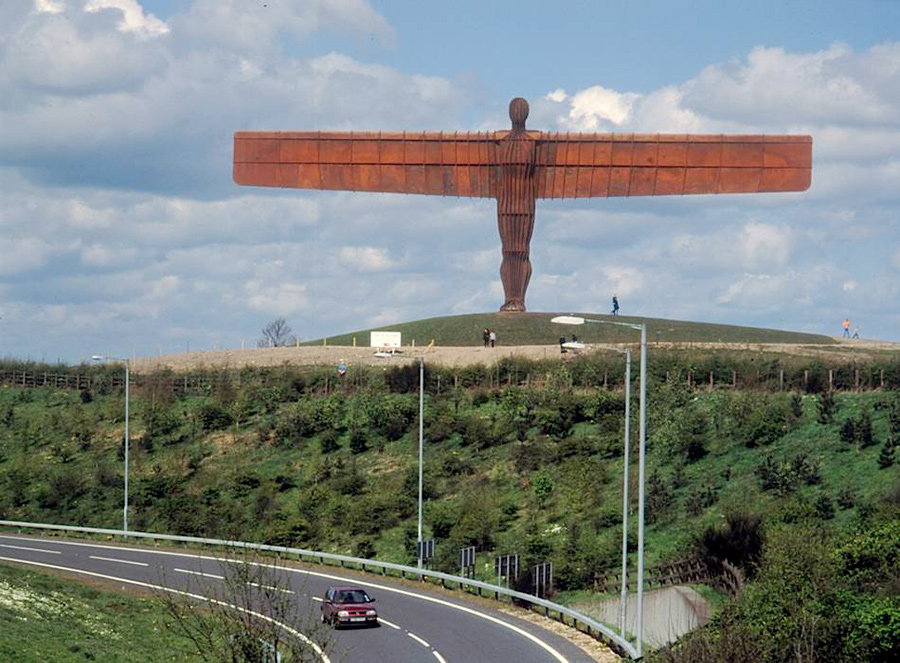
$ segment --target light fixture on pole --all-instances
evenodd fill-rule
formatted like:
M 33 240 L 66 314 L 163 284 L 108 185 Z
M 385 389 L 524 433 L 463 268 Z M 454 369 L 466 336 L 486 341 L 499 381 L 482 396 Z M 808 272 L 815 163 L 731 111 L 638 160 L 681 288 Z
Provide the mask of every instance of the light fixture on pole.
M 129 396 L 130 374 L 130 361 L 126 358 L 119 358 L 102 355 L 92 355 L 92 361 L 99 361 L 110 360 L 123 362 L 125 367 L 125 415 L 124 446 L 125 452 L 124 463 L 125 467 L 124 476 L 124 496 L 123 519 L 123 531 L 128 532 L 128 505 L 129 483 L 129 449 L 130 445 L 129 426 Z
M 646 324 L 593 319 L 576 316 L 558 316 L 551 319 L 553 323 L 572 325 L 581 325 L 588 322 L 626 327 L 641 331 L 640 344 L 639 446 L 639 467 L 638 488 L 639 492 L 638 511 L 638 532 L 636 640 L 635 645 L 638 659 L 642 657 L 643 635 L 643 592 L 644 558 L 645 494 L 646 419 L 646 359 L 647 339 Z M 627 537 L 622 538 L 627 544 Z

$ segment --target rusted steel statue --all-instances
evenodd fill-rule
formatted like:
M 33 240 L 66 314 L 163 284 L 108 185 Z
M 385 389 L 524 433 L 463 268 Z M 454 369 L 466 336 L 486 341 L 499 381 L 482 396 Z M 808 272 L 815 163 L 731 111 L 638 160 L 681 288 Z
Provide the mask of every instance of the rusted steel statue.
M 567 134 L 525 130 L 529 108 L 525 99 L 515 98 L 509 105 L 512 131 L 480 132 L 237 132 L 234 137 L 234 181 L 240 185 L 496 198 L 503 258 L 500 271 L 506 299 L 500 311 L 525 311 L 525 292 L 531 275 L 529 249 L 534 223 L 535 199 L 802 191 L 810 186 L 812 139 L 805 135 Z

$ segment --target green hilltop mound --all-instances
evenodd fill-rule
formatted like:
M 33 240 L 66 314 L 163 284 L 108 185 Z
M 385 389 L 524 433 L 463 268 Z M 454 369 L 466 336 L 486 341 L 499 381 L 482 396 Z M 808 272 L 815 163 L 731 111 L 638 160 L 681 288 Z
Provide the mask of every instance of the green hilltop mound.
M 570 337 L 574 331 L 579 340 L 590 343 L 609 343 L 632 342 L 637 340 L 634 330 L 614 325 L 587 323 L 578 327 L 552 323 L 551 319 L 558 315 L 576 315 L 603 321 L 647 324 L 649 342 L 683 344 L 687 343 L 776 344 L 806 345 L 813 344 L 836 344 L 834 338 L 824 335 L 731 325 L 624 316 L 615 316 L 590 313 L 479 313 L 423 319 L 355 331 L 327 338 L 328 345 L 352 345 L 355 337 L 357 345 L 368 345 L 370 331 L 398 331 L 402 333 L 403 344 L 427 345 L 431 342 L 441 346 L 476 346 L 482 344 L 482 332 L 486 327 L 495 332 L 501 345 L 546 345 L 556 343 L 561 335 Z M 322 344 L 322 338 L 304 343 L 309 345 Z

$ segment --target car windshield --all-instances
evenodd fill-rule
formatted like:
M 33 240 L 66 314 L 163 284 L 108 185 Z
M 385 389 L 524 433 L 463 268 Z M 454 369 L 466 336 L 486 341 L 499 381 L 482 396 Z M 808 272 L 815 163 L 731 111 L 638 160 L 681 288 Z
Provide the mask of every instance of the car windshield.
M 335 598 L 335 602 L 340 603 L 366 603 L 370 602 L 369 596 L 363 590 L 348 590 L 337 592 Z

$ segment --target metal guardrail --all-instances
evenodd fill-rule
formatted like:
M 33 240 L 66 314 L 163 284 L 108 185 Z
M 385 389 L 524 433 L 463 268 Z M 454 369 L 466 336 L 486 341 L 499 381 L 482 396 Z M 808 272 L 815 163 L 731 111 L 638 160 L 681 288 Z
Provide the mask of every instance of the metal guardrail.
M 404 565 L 317 551 L 273 545 L 186 536 L 87 527 L 0 520 L 1 527 L 42 529 L 123 537 L 128 537 L 255 550 L 285 554 L 297 556 L 301 561 L 311 560 L 323 564 L 327 562 L 337 563 L 342 567 L 347 564 L 353 565 L 364 571 L 379 569 L 384 576 L 389 571 L 394 571 L 404 578 L 408 576 L 437 580 L 442 587 L 448 582 L 463 587 L 475 589 L 480 597 L 483 590 L 493 594 L 498 601 L 502 595 L 543 609 L 544 614 L 584 632 L 610 646 L 619 654 L 634 659 L 638 658 L 635 646 L 616 633 L 608 626 L 572 609 L 535 596 L 496 585 L 441 572 L 421 569 Z

